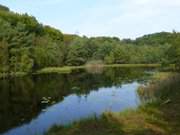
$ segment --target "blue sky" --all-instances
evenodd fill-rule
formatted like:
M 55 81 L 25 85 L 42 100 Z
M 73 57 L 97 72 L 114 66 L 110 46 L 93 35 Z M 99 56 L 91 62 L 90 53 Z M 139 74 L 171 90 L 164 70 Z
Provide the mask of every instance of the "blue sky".
M 12 10 L 21 13 L 27 13 L 36 17 L 41 23 L 50 25 L 59 29 L 65 33 L 77 33 L 81 35 L 92 36 L 116 36 L 122 38 L 134 38 L 145 34 L 163 31 L 172 31 L 173 29 L 180 32 L 180 0 L 0 0 L 0 4 L 6 5 Z

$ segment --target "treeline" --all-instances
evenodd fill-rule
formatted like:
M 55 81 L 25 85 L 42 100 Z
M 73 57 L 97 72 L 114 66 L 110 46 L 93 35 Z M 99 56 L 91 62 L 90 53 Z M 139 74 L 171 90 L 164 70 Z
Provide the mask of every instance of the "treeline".
M 99 37 L 93 38 L 81 37 L 76 35 L 72 35 L 64 34 L 60 31 L 56 29 L 49 26 L 45 26 L 41 24 L 33 17 L 26 14 L 20 14 L 12 12 L 8 8 L 1 5 L 0 8 L 0 73 L 33 72 L 39 69 L 46 67 L 73 66 L 77 66 L 85 64 L 90 61 L 99 60 L 106 64 L 125 64 L 132 63 L 130 64 L 142 63 L 146 64 L 153 63 L 178 63 L 179 59 L 178 49 L 179 47 L 179 40 L 180 34 L 175 32 L 171 33 L 164 32 L 147 35 L 136 39 L 137 40 L 125 39 L 121 40 L 116 37 Z

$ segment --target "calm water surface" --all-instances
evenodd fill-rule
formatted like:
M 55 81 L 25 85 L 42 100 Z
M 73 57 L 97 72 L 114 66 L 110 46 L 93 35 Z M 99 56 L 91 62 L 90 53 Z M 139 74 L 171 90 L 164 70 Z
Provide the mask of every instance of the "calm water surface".
M 54 125 L 65 125 L 86 118 L 93 116 L 100 116 L 104 112 L 109 111 L 118 112 L 131 107 L 136 108 L 141 102 L 139 95 L 138 97 L 137 91 L 138 87 L 142 84 L 148 79 L 150 71 L 148 70 L 137 68 L 138 69 L 120 68 L 109 68 L 104 70 L 100 73 L 90 73 L 86 71 L 82 70 L 75 71 L 71 74 L 53 75 L 45 75 L 28 77 L 20 78 L 13 78 L 6 80 L 0 80 L 0 134 L 5 135 L 41 135 L 45 133 L 48 129 Z

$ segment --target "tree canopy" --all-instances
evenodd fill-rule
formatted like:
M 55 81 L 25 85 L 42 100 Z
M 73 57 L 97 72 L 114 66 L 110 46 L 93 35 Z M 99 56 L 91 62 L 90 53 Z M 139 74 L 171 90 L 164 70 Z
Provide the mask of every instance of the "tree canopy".
M 98 60 L 102 61 L 106 64 L 134 64 L 138 63 L 139 64 L 160 63 L 167 62 L 165 63 L 175 64 L 180 67 L 180 33 L 174 32 L 163 32 L 146 35 L 138 38 L 134 40 L 128 39 L 120 39 L 116 37 L 94 37 L 90 38 L 86 37 L 81 37 L 77 35 L 69 34 L 64 34 L 59 30 L 42 24 L 37 21 L 36 18 L 27 14 L 20 14 L 10 11 L 8 7 L 0 5 L 0 72 L 4 73 L 25 72 L 29 73 L 45 67 L 49 67 L 64 66 L 68 65 L 71 66 L 77 66 L 86 64 L 89 61 Z

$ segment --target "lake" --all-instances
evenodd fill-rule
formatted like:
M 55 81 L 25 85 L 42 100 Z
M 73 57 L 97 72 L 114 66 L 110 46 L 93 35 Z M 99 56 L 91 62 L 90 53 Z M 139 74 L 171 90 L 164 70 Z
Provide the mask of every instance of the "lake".
M 50 128 L 54 125 L 64 125 L 72 123 L 79 120 L 94 116 L 98 117 L 103 113 L 108 111 L 117 112 L 122 111 L 128 108 L 135 108 L 141 104 L 141 99 L 137 93 L 138 87 L 143 84 L 147 81 L 152 72 L 152 69 L 134 68 L 107 68 L 99 72 L 92 72 L 88 70 L 75 70 L 70 74 L 63 74 L 57 75 L 55 74 L 30 76 L 21 78 L 12 78 L 4 80 L 0 80 L 0 134 L 5 135 L 41 135 L 45 133 Z

